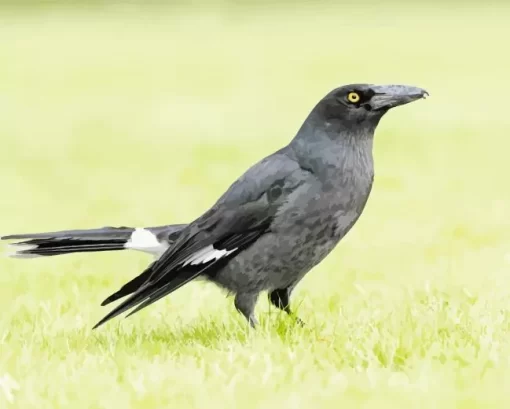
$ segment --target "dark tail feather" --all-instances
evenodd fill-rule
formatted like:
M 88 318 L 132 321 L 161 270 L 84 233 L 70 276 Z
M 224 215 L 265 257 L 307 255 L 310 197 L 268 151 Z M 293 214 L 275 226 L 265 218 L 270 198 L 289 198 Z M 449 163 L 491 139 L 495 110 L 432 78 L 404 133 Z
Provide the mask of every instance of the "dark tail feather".
M 104 227 L 104 228 L 85 230 L 72 230 L 56 232 L 29 234 L 19 234 L 0 237 L 1 240 L 18 240 L 10 245 L 16 250 L 8 256 L 20 258 L 28 258 L 42 256 L 51 256 L 81 252 L 91 252 L 123 250 L 126 243 L 135 229 L 124 227 Z
M 138 288 L 132 289 L 127 293 L 119 295 L 120 291 L 114 294 L 101 304 L 106 306 L 106 301 L 113 297 L 116 299 L 128 294 L 133 294 L 129 298 L 122 302 L 95 325 L 93 329 L 97 328 L 113 318 L 121 314 L 134 306 L 138 305 L 128 316 L 133 314 L 181 287 L 201 274 L 207 267 L 199 266 L 190 266 L 179 271 L 176 276 L 168 277 L 151 285 L 147 280 L 153 272 L 154 262 L 138 277 L 131 281 L 132 282 L 143 277 L 145 283 Z M 208 265 L 216 264 L 218 261 L 211 261 Z
M 152 273 L 150 266 L 144 272 L 127 283 L 121 287 L 118 291 L 111 295 L 102 302 L 100 306 L 105 306 L 121 298 L 133 293 L 139 289 L 149 278 Z

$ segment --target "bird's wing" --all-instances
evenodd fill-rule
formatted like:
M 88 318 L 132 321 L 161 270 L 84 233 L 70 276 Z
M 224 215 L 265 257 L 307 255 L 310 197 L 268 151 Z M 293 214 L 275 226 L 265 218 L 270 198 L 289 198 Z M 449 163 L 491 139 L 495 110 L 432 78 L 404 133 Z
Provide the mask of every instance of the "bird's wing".
M 272 221 L 276 213 L 291 193 L 304 183 L 310 176 L 309 172 L 300 168 L 297 162 L 285 155 L 277 153 L 263 160 L 251 168 L 237 181 L 231 187 L 209 211 L 183 229 L 176 241 L 163 255 L 141 274 L 147 278 L 143 285 L 102 319 L 94 328 L 100 325 L 133 307 L 138 306 L 129 315 L 134 313 L 151 304 L 207 271 L 221 268 L 233 257 L 256 241 L 259 237 L 270 230 Z

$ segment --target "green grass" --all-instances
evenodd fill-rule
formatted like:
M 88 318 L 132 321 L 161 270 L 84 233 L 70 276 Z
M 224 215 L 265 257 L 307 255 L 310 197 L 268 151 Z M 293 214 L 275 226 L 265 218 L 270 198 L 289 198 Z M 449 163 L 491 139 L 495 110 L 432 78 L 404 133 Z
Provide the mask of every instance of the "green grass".
M 510 35 L 510 7 L 503 5 L 406 7 L 388 3 L 363 9 L 343 6 L 288 6 L 216 11 L 212 6 L 205 10 L 117 8 L 4 12 L 0 26 L 0 187 L 1 234 L 116 225 L 151 225 L 190 221 L 204 211 L 249 165 L 287 143 L 317 100 L 336 85 L 352 82 L 408 83 L 428 88 L 432 98 L 392 111 L 380 124 L 375 143 L 376 183 L 362 219 L 338 248 L 300 284 L 292 300 L 308 327 L 298 328 L 261 298 L 257 311 L 263 326 L 251 333 L 225 294 L 212 285 L 194 282 L 129 320 L 120 319 L 92 333 L 91 326 L 107 312 L 99 302 L 145 267 L 149 260 L 145 255 L 125 253 L 69 256 L 24 261 L 2 258 L 0 264 L 0 386 L 0 407 L 13 408 L 319 408 L 506 408 L 510 379 L 510 199 L 508 153 L 510 149 L 508 54 L 501 45 Z M 19 385 L 9 396 L 6 378 Z

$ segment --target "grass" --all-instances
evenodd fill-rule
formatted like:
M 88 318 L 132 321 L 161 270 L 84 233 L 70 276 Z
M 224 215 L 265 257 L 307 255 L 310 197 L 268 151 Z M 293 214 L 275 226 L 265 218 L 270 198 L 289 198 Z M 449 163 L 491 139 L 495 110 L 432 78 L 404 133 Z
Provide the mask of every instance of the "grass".
M 215 10 L 111 8 L 22 11 L 5 10 L 0 27 L 0 137 L 1 233 L 40 231 L 113 225 L 151 225 L 190 221 L 209 207 L 231 182 L 251 164 L 287 143 L 315 102 L 336 85 L 352 82 L 410 83 L 429 89 L 432 98 L 391 112 L 381 123 L 375 141 L 376 183 L 364 215 L 342 244 L 298 286 L 293 301 L 308 327 L 298 328 L 261 298 L 257 310 L 263 326 L 250 333 L 225 294 L 211 285 L 194 282 L 129 320 L 120 319 L 93 332 L 90 327 L 106 312 L 98 303 L 150 262 L 144 255 L 125 253 L 69 256 L 23 261 L 2 258 L 0 265 L 0 407 L 12 408 L 247 408 L 506 408 L 510 378 L 510 237 L 508 170 L 510 116 L 508 112 L 508 57 L 497 40 L 509 37 L 510 7 L 504 4 L 409 6 L 387 3 L 365 9 L 342 5 L 264 7 L 256 9 Z

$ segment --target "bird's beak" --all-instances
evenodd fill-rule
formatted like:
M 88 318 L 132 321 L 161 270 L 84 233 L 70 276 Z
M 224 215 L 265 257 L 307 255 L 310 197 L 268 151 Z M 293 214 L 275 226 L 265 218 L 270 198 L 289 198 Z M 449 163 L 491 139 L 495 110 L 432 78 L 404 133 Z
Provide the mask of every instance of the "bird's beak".
M 423 89 L 411 86 L 401 85 L 382 85 L 380 86 L 372 86 L 371 89 L 375 93 L 370 101 L 370 105 L 373 110 L 379 110 L 388 109 L 409 103 L 419 99 L 425 98 L 429 95 L 427 91 Z

